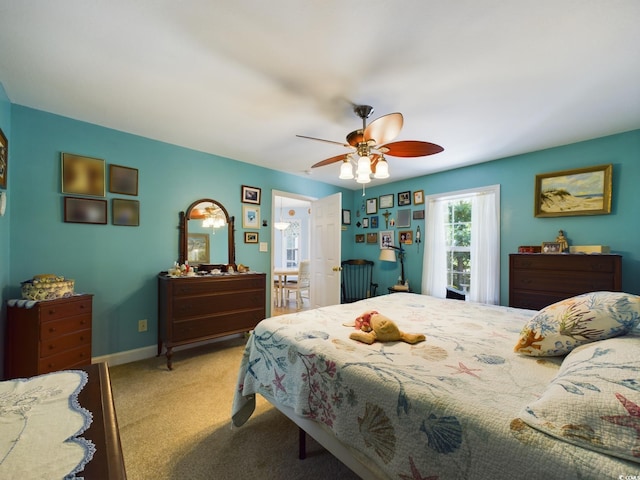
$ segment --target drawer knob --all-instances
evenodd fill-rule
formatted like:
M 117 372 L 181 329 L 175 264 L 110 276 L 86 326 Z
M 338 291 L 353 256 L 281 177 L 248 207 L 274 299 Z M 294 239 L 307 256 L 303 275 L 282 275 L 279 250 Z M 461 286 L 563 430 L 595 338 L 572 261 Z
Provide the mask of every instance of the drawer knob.
M 54 309 L 50 309 L 49 311 L 49 315 L 52 315 L 56 313 L 56 310 Z
M 54 333 L 56 332 L 56 328 L 50 327 L 49 330 L 50 333 Z

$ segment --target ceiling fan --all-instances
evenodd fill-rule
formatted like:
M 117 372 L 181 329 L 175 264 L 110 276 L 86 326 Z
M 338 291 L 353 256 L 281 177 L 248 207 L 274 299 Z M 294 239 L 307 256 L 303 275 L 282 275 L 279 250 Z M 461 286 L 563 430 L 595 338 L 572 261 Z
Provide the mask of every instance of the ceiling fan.
M 362 128 L 351 132 L 346 137 L 347 143 L 339 142 L 301 135 L 296 135 L 297 137 L 337 144 L 349 148 L 350 152 L 335 156 L 321 161 L 313 165 L 312 168 L 322 167 L 339 161 L 343 162 L 340 172 L 340 179 L 350 179 L 354 178 L 352 162 L 357 166 L 356 177 L 357 183 L 367 183 L 371 181 L 371 173 L 376 178 L 388 178 L 388 165 L 384 157 L 386 155 L 397 157 L 421 157 L 439 153 L 444 150 L 441 146 L 428 142 L 411 140 L 391 142 L 401 131 L 403 124 L 403 117 L 401 113 L 391 113 L 378 118 L 367 125 L 366 121 L 374 110 L 372 106 L 366 105 L 354 105 L 353 111 L 362 119 Z

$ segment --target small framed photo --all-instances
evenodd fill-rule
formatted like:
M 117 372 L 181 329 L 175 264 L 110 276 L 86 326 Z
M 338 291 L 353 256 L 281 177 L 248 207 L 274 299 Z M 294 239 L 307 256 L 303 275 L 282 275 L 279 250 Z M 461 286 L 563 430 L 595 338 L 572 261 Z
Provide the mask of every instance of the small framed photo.
M 138 169 L 111 164 L 109 167 L 109 192 L 113 193 L 137 196 L 138 194 Z
M 244 232 L 244 242 L 247 243 L 258 243 L 259 236 L 259 232 Z
M 351 223 L 351 211 L 347 209 L 343 209 L 342 212 L 342 224 L 346 225 L 350 225 Z
M 7 185 L 8 157 L 8 140 L 0 128 L 0 187 L 6 189 Z
M 393 208 L 394 206 L 394 196 L 393 194 L 389 194 L 387 195 L 383 195 L 379 197 L 379 207 L 380 209 L 389 208 Z
M 197 265 L 202 263 L 206 264 L 210 263 L 210 252 L 209 250 L 210 246 L 209 242 L 210 238 L 210 234 L 196 233 L 188 233 L 187 248 L 188 253 L 187 257 L 190 265 Z
M 362 221 L 363 228 L 369 228 L 369 219 L 368 217 L 364 217 Z
M 73 223 L 107 224 L 107 200 L 99 199 L 93 199 L 74 197 L 64 197 L 64 222 Z
M 411 209 L 399 209 L 397 212 L 397 218 L 395 226 L 398 228 L 406 228 L 410 227 L 411 223 Z
M 411 192 L 409 191 L 405 191 L 407 192 L 402 192 L 398 193 L 398 206 L 403 206 L 410 205 L 411 203 L 411 197 L 410 199 Z
M 369 214 L 368 215 L 377 213 L 377 198 L 366 199 L 366 214 Z
M 402 244 L 406 244 L 408 245 L 413 243 L 413 233 L 410 229 L 406 231 L 399 231 L 399 243 Z
M 541 247 L 542 253 L 551 254 L 558 254 L 562 253 L 562 247 L 560 243 L 558 242 L 543 242 Z
M 423 220 L 425 217 L 425 211 L 424 209 L 422 210 L 414 210 L 412 213 L 412 218 L 415 220 Z
M 251 228 L 255 229 L 260 227 L 260 208 L 251 206 L 243 206 L 243 215 L 242 222 L 243 228 Z
M 257 204 L 258 206 L 261 202 L 261 189 L 257 187 L 253 187 L 244 185 L 240 188 L 242 189 L 241 199 L 243 203 Z
M 394 238 L 394 231 L 381 231 L 380 234 L 379 238 L 380 244 L 380 248 L 387 248 L 395 245 Z
M 379 225 L 379 218 L 377 215 L 371 217 L 371 228 L 375 228 L 377 229 Z
M 118 199 L 114 198 L 112 201 L 112 225 L 129 226 L 139 226 L 140 221 L 139 214 L 139 200 Z
M 365 243 L 365 235 L 363 234 L 356 234 L 355 237 L 355 243 Z
M 424 191 L 422 190 L 416 190 L 418 191 L 414 191 L 413 196 L 414 200 L 413 201 L 414 205 L 424 204 Z
M 75 194 L 105 197 L 105 160 L 87 157 L 66 153 L 62 153 L 62 193 L 69 194 Z
M 369 244 L 377 244 L 378 240 L 378 233 L 376 232 L 372 233 L 367 233 L 366 236 L 366 243 Z

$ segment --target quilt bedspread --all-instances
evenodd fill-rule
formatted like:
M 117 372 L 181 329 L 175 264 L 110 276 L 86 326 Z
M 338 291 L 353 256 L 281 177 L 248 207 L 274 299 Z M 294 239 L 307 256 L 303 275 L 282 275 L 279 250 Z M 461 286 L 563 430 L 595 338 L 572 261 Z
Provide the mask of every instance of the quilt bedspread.
M 259 323 L 248 341 L 240 368 L 232 413 L 233 425 L 240 426 L 249 419 L 255 406 L 255 394 L 259 393 L 275 404 L 291 407 L 298 415 L 313 419 L 332 431 L 340 441 L 361 452 L 391 479 L 448 479 L 617 478 L 628 475 L 640 475 L 640 465 L 570 444 L 535 430 L 520 419 L 519 414 L 527 404 L 539 398 L 558 372 L 562 358 L 523 357 L 512 352 L 521 329 L 534 311 L 442 299 L 409 293 L 397 293 L 350 304 L 333 306 L 266 319 Z M 426 334 L 427 341 L 413 345 L 400 342 L 363 344 L 348 338 L 354 328 L 343 325 L 368 310 L 374 310 L 393 319 L 404 332 Z

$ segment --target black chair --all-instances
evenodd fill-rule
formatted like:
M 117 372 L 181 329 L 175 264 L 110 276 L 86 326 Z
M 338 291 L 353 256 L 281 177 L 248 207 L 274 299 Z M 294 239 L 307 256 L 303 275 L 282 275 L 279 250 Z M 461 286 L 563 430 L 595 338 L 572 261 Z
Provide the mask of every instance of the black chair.
M 453 287 L 447 287 L 446 290 L 446 298 L 451 299 L 462 300 L 466 300 L 466 295 L 463 291 L 456 289 Z
M 341 262 L 342 272 L 342 283 L 341 281 L 342 298 L 341 303 L 350 303 L 375 296 L 378 285 L 377 283 L 373 283 L 372 279 L 374 262 L 369 260 L 359 259 L 349 259 Z

